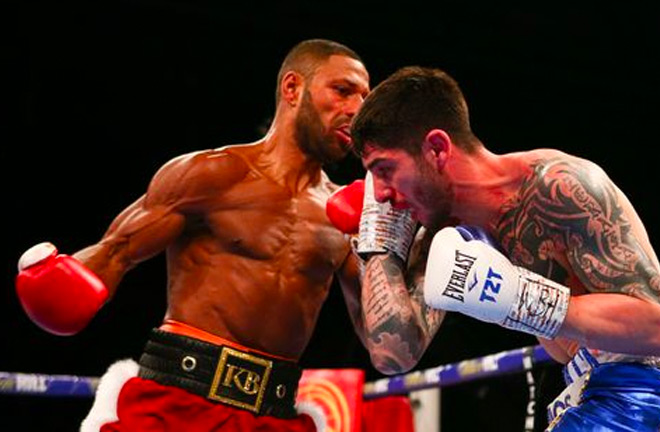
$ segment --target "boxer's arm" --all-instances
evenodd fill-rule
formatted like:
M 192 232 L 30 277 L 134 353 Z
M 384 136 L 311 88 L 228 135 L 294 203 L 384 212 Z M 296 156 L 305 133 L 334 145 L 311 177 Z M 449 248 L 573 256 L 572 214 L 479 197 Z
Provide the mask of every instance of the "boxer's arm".
M 591 294 L 571 298 L 566 319 L 557 336 L 573 339 L 590 347 L 611 351 L 635 354 L 660 354 L 660 275 L 657 259 L 639 217 L 625 196 L 598 167 L 585 161 L 583 165 L 564 164 L 552 171 L 563 173 L 556 181 L 557 191 L 565 196 L 562 212 L 556 214 L 570 230 L 567 245 L 568 261 L 574 272 Z
M 145 194 L 117 216 L 99 242 L 89 246 L 75 253 L 73 257 L 80 261 L 104 282 L 111 296 L 113 295 L 126 272 L 142 261 L 160 252 L 175 238 L 179 235 L 184 225 L 185 219 L 183 215 L 164 205 L 148 202 Z
M 359 266 L 358 259 L 355 254 L 349 251 L 346 258 L 337 274 L 337 278 L 347 307 L 348 313 L 354 327 L 355 331 L 363 345 L 367 349 L 366 334 L 361 305 L 361 288 L 359 272 Z
M 422 228 L 412 246 L 408 261 L 408 266 L 406 270 L 402 261 L 395 253 L 375 254 L 368 259 L 362 288 L 361 299 L 363 307 L 365 329 L 367 346 L 374 366 L 381 372 L 387 374 L 394 374 L 406 372 L 415 366 L 421 358 L 441 324 L 446 311 L 432 309 L 425 304 L 423 296 L 423 282 L 430 239 Z
M 204 213 L 209 199 L 222 193 L 224 189 L 235 181 L 236 173 L 235 158 L 212 158 L 205 153 L 196 153 L 175 158 L 159 169 L 152 179 L 145 194 L 124 210 L 115 218 L 99 242 L 79 251 L 73 255 L 97 275 L 106 285 L 111 296 L 126 272 L 142 261 L 152 257 L 161 252 L 179 236 L 184 229 L 187 217 Z
M 335 192 L 328 201 L 326 212 L 333 225 L 348 235 L 358 232 L 357 236 L 352 238 L 352 253 L 348 254 L 339 278 L 350 315 L 357 333 L 370 354 L 373 365 L 383 373 L 392 374 L 407 371 L 417 364 L 444 317 L 444 311 L 434 310 L 426 306 L 423 300 L 423 275 L 431 236 L 425 237 L 423 228 L 417 235 L 422 241 L 414 242 L 409 254 L 408 248 L 414 234 L 415 222 L 405 210 L 396 210 L 375 200 L 370 172 L 364 180 L 355 182 Z M 404 261 L 407 257 L 408 269 L 404 269 Z
M 55 246 L 47 242 L 42 242 L 27 250 L 21 257 L 18 264 L 19 272 L 16 278 L 16 292 L 26 313 L 35 323 L 45 330 L 57 335 L 72 335 L 82 330 L 115 291 L 123 275 L 136 264 L 162 251 L 182 233 L 189 215 L 201 219 L 212 203 L 215 210 L 218 206 L 218 197 L 241 173 L 239 164 L 227 157 L 221 158 L 214 157 L 215 153 L 203 153 L 199 152 L 174 159 L 161 168 L 154 177 L 145 195 L 132 204 L 117 217 L 99 242 L 80 251 L 73 255 L 59 254 Z
M 563 325 L 557 336 L 579 341 L 584 346 L 609 351 L 640 355 L 660 355 L 660 305 L 630 296 L 611 293 L 596 293 L 580 296 L 572 296 L 567 315 Z

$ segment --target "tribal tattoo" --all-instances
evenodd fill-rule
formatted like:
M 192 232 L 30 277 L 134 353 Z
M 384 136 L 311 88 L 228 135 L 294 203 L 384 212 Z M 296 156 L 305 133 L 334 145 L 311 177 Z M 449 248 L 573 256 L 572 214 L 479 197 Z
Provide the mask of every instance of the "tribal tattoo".
M 591 292 L 620 292 L 660 302 L 660 278 L 657 269 L 633 232 L 629 218 L 637 216 L 627 214 L 621 204 L 616 188 L 601 169 L 584 162 L 561 159 L 538 161 L 515 199 L 505 205 L 503 214 L 497 224 L 496 230 L 503 248 L 513 262 L 561 283 L 575 285 L 574 277 Z

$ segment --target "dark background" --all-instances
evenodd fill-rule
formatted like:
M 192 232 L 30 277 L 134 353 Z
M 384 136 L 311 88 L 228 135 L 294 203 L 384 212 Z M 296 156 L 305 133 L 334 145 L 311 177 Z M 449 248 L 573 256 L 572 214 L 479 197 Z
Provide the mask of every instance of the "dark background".
M 98 376 L 116 359 L 138 356 L 150 328 L 159 324 L 165 308 L 165 269 L 162 255 L 142 264 L 126 276 L 113 302 L 107 305 L 84 332 L 72 337 L 55 337 L 40 330 L 24 316 L 12 287 L 17 259 L 28 246 L 49 239 L 67 254 L 98 240 L 116 214 L 143 193 L 152 174 L 165 162 L 180 153 L 258 139 L 273 111 L 275 78 L 283 56 L 297 41 L 315 37 L 334 39 L 356 49 L 369 68 L 373 86 L 401 66 L 414 64 L 444 68 L 458 80 L 469 102 L 474 132 L 496 153 L 550 146 L 590 159 L 601 165 L 635 204 L 655 245 L 658 238 L 656 147 L 660 16 L 649 7 L 630 2 L 609 4 L 482 5 L 478 2 L 399 2 L 394 4 L 302 1 L 274 2 L 264 7 L 249 2 L 117 0 L 113 1 L 3 2 L 0 11 L 2 75 L 0 114 L 5 233 L 1 248 L 2 284 L 0 303 L 0 371 Z M 443 431 L 522 430 L 528 391 L 523 374 L 447 388 L 443 393 Z M 418 368 L 425 368 L 535 343 L 534 338 L 451 314 Z M 338 289 L 334 286 L 302 364 L 305 368 L 354 367 L 366 369 L 368 380 L 379 378 L 353 333 Z M 76 431 L 92 400 L 0 396 L 0 416 L 20 422 L 19 430 Z M 540 412 L 560 389 L 557 366 L 546 366 L 537 372 Z M 338 184 L 363 176 L 360 164 L 351 158 L 326 170 Z

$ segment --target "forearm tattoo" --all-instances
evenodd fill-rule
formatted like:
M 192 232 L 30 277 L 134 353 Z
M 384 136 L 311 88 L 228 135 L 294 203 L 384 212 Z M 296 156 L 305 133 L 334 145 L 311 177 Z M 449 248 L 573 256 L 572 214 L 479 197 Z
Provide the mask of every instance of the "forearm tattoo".
M 572 273 L 591 292 L 619 292 L 647 298 L 660 302 L 660 280 L 657 269 L 633 232 L 629 218 L 619 200 L 619 196 L 614 186 L 602 171 L 585 163 L 556 159 L 538 163 L 533 172 L 525 181 L 520 193 L 515 200 L 507 204 L 504 215 L 498 223 L 497 230 L 503 247 L 513 262 L 562 283 L 569 283 Z
M 375 366 L 380 370 L 387 373 L 399 373 L 412 367 L 421 357 L 441 319 L 424 305 L 422 291 L 421 278 L 417 278 L 417 283 L 407 288 L 401 261 L 393 255 L 382 254 L 372 257 L 367 266 L 363 291 L 364 319 L 370 354 Z
M 386 255 L 378 255 L 367 269 L 367 276 L 370 282 L 370 293 L 365 302 L 365 316 L 367 324 L 369 328 L 376 328 L 382 325 L 391 316 L 396 316 L 408 322 L 412 313 L 400 304 L 405 300 L 405 287 L 403 281 L 402 272 L 395 261 Z

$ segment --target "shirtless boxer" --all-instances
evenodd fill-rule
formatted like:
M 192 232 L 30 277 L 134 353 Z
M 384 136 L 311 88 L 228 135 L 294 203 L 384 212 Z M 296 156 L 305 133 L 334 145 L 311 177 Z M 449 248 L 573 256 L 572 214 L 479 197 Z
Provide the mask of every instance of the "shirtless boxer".
M 371 92 L 352 124 L 354 147 L 368 170 L 363 214 L 357 239 L 357 252 L 367 260 L 362 288 L 368 346 L 374 365 L 384 373 L 400 373 L 415 366 L 449 310 L 457 311 L 473 317 L 538 336 L 548 352 L 565 366 L 566 389 L 549 408 L 552 431 L 658 431 L 660 424 L 660 267 L 642 222 L 626 196 L 595 163 L 556 150 L 544 149 L 499 155 L 488 150 L 471 131 L 466 102 L 456 82 L 441 70 L 408 66 L 391 75 Z M 371 225 L 381 223 L 380 230 L 390 232 L 389 241 L 378 243 L 370 240 Z M 362 193 L 363 184 L 342 189 L 342 194 Z M 421 223 L 412 250 L 408 250 L 416 221 Z
M 86 431 L 150 430 L 157 424 L 164 429 L 194 431 L 315 430 L 311 417 L 297 414 L 293 405 L 301 371 L 296 364 L 310 339 L 334 274 L 338 274 L 355 327 L 359 329 L 357 266 L 344 235 L 332 226 L 326 215 L 326 199 L 337 188 L 322 170 L 322 164 L 342 159 L 351 150 L 350 123 L 369 90 L 369 76 L 361 59 L 349 48 L 328 40 L 307 40 L 294 47 L 285 58 L 278 74 L 275 117 L 266 135 L 257 142 L 189 153 L 170 160 L 154 175 L 145 194 L 118 215 L 100 241 L 69 256 L 59 254 L 50 242 L 33 246 L 20 257 L 16 289 L 27 314 L 39 326 L 55 334 L 70 335 L 81 331 L 116 291 L 125 273 L 142 261 L 166 250 L 168 278 L 168 305 L 162 326 L 154 330 L 139 361 L 138 377 L 130 377 L 132 371 L 113 371 L 127 376 L 118 400 L 99 393 L 113 385 L 109 377 L 102 379 L 94 406 L 81 428 Z M 110 407 L 109 411 L 102 406 L 102 398 Z

